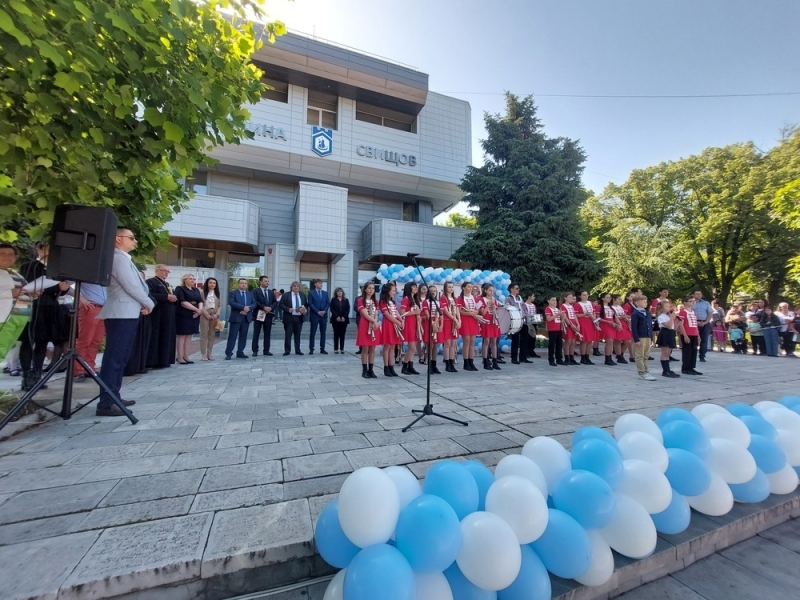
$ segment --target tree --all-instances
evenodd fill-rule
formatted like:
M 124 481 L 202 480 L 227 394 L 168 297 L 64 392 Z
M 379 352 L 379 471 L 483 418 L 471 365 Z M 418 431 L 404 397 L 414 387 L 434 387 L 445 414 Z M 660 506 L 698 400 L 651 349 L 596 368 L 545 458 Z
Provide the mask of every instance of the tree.
M 55 207 L 64 203 L 111 207 L 119 214 L 120 222 L 136 233 L 140 252 L 148 252 L 167 238 L 160 228 L 190 197 L 179 182 L 202 163 L 213 164 L 207 153 L 217 144 L 238 142 L 248 135 L 244 127 L 249 113 L 242 105 L 259 100 L 261 72 L 250 62 L 251 54 L 267 36 L 271 41 L 286 28 L 278 22 L 259 27 L 244 19 L 262 17 L 259 0 L 70 0 L 9 0 L 0 13 L 0 213 L 3 239 L 13 241 L 16 235 L 8 226 L 19 215 L 25 215 L 34 223 L 25 232 L 40 239 L 50 226 Z
M 587 196 L 580 181 L 585 155 L 577 143 L 567 138 L 550 138 L 545 135 L 531 95 L 523 99 L 507 92 L 505 115 L 484 115 L 488 137 L 481 142 L 486 156 L 483 167 L 469 167 L 461 183 L 473 216 L 477 217 L 478 228 L 467 236 L 464 244 L 453 256 L 454 260 L 467 261 L 481 269 L 502 269 L 524 288 L 540 295 L 581 288 L 596 279 L 601 271 L 594 251 L 586 246 L 578 211 Z
M 478 220 L 473 216 L 463 215 L 459 213 L 451 213 L 443 226 L 449 227 L 467 229 L 473 230 L 478 228 Z

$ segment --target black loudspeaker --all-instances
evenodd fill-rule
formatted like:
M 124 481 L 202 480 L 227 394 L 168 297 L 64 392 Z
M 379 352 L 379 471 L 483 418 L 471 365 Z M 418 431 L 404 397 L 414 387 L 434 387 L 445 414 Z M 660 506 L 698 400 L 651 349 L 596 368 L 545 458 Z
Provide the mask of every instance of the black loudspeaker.
M 107 286 L 110 282 L 118 220 L 116 215 L 110 208 L 61 205 L 55 211 L 47 269 L 47 277 L 51 279 L 67 279 Z

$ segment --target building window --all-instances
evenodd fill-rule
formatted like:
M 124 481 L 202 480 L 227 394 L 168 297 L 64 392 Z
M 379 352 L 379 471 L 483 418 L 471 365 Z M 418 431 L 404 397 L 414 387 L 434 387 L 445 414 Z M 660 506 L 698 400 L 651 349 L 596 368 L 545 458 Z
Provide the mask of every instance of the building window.
M 403 221 L 416 222 L 418 221 L 417 214 L 417 205 L 414 203 L 403 203 L 403 207 L 402 211 L 403 217 Z
M 412 115 L 358 101 L 356 103 L 356 120 L 374 124 L 411 133 L 416 133 L 416 115 Z
M 227 256 L 228 264 L 228 272 L 231 277 L 256 279 L 263 274 L 263 256 L 258 255 L 244 254 L 229 252 Z
M 261 95 L 263 99 L 271 100 L 283 103 L 288 103 L 288 97 L 289 83 L 265 77 L 262 77 L 260 81 L 265 87 L 262 88 Z
M 182 248 L 181 255 L 181 266 L 186 267 L 195 268 L 212 269 L 216 267 L 216 260 L 217 252 L 213 250 L 204 249 Z
M 308 89 L 307 125 L 315 125 L 330 129 L 337 129 L 338 96 L 329 93 Z
M 196 194 L 206 195 L 208 192 L 208 173 L 204 171 L 194 171 L 191 177 L 186 179 L 185 188 L 188 192 L 192 192 Z

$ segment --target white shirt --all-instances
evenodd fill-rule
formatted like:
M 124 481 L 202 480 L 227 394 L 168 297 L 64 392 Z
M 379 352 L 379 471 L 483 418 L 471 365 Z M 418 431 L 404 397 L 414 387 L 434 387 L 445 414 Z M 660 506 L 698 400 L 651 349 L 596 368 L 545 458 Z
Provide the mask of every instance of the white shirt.
M 13 307 L 13 291 L 16 286 L 16 284 L 11 275 L 4 269 L 0 269 L 0 322 L 5 322 L 8 318 Z
M 300 315 L 299 309 L 300 305 L 300 298 L 299 293 L 291 292 L 292 296 L 292 304 L 293 308 L 292 315 Z

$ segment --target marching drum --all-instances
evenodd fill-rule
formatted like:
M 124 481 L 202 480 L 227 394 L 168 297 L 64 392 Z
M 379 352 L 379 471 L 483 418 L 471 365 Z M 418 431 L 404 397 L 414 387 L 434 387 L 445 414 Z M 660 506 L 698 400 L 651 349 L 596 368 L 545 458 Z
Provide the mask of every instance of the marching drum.
M 498 325 L 502 334 L 507 335 L 513 335 L 519 332 L 523 325 L 523 319 L 521 311 L 516 306 L 506 305 L 499 308 L 496 315 Z

